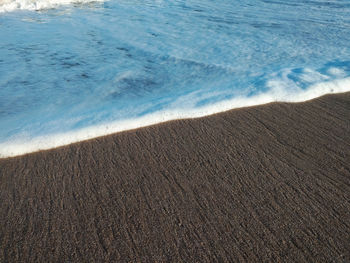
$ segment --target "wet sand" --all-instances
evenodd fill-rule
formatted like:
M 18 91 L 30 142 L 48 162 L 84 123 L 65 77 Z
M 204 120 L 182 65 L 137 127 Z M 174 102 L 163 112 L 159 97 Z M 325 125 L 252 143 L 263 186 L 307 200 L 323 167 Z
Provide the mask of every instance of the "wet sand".
M 199 119 L 175 121 L 104 137 L 51 150 L 0 160 L 0 262 L 234 262 L 242 261 L 303 262 L 350 262 L 350 93 L 326 96 L 312 101 L 298 104 L 277 103 L 261 106 L 235 110 Z

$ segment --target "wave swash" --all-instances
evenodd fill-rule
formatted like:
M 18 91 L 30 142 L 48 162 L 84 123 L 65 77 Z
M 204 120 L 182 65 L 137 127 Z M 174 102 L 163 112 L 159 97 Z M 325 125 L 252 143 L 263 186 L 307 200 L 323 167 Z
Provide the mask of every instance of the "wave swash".
M 202 117 L 236 108 L 258 105 L 273 102 L 302 102 L 330 93 L 350 92 L 350 2 L 341 0 L 327 1 L 323 0 L 307 1 L 224 0 L 220 1 L 202 0 L 176 1 L 154 0 L 115 0 L 111 1 L 69 0 L 0 0 L 0 157 L 4 158 L 57 147 L 105 135 L 177 119 Z

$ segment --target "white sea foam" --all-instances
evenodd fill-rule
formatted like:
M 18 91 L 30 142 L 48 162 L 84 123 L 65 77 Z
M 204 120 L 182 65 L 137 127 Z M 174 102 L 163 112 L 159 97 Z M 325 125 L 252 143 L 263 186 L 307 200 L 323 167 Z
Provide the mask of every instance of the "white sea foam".
M 81 4 L 95 2 L 103 2 L 103 0 L 0 0 L 0 13 L 5 12 L 9 12 L 17 10 L 38 10 L 49 9 L 54 8 L 61 5 L 76 4 Z
M 301 80 L 303 80 L 305 82 L 311 83 L 316 82 L 325 81 L 329 79 L 329 76 L 324 75 L 318 72 L 311 69 L 304 69 L 304 73 L 300 76 Z
M 339 68 L 333 67 L 332 67 L 328 69 L 328 73 L 335 76 L 339 77 L 343 77 L 346 76 L 346 72 L 343 70 Z
M 65 145 L 119 132 L 147 126 L 172 120 L 190 118 L 197 118 L 237 108 L 259 105 L 277 101 L 286 102 L 302 102 L 316 98 L 326 94 L 335 93 L 350 92 L 350 78 L 345 78 L 332 81 L 323 82 L 310 86 L 307 90 L 296 89 L 291 91 L 285 88 L 282 80 L 277 79 L 269 81 L 270 91 L 251 97 L 239 97 L 198 108 L 185 109 L 175 108 L 157 112 L 137 118 L 114 122 L 106 124 L 85 128 L 75 131 L 69 132 L 62 134 L 56 134 L 32 138 L 22 139 L 18 138 L 6 142 L 0 143 L 0 157 L 5 158 L 48 149 L 54 148 Z

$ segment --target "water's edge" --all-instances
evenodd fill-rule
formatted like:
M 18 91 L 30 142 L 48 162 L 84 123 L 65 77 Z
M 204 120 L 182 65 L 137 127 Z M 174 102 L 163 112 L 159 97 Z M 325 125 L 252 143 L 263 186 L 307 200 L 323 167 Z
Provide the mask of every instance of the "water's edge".
M 236 98 L 220 102 L 200 108 L 183 110 L 171 110 L 156 112 L 140 117 L 133 119 L 112 122 L 95 126 L 83 128 L 79 130 L 58 134 L 54 134 L 36 137 L 26 141 L 16 140 L 0 143 L 0 158 L 4 158 L 13 157 L 35 152 L 57 148 L 63 146 L 117 133 L 154 125 L 175 120 L 200 118 L 235 109 L 262 105 L 275 102 L 280 102 L 297 103 L 309 101 L 325 95 L 350 92 L 350 78 L 346 78 L 329 82 L 319 83 L 288 98 L 284 95 L 280 100 L 275 94 L 267 93 L 247 98 Z

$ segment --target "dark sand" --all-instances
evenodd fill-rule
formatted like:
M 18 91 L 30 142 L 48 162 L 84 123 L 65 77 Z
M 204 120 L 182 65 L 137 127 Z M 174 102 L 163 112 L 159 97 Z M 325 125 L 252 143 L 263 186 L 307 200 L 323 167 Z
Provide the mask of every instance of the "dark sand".
M 276 103 L 263 106 L 235 110 L 200 119 L 175 121 L 92 140 L 56 149 L 13 158 L 0 160 L 0 188 L 1 194 L 0 227 L 0 262 L 105 262 L 109 261 L 130 262 L 222 262 L 243 261 L 350 262 L 350 93 L 322 97 L 311 102 L 296 104 Z

